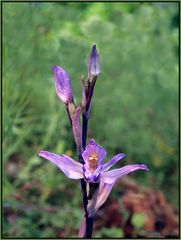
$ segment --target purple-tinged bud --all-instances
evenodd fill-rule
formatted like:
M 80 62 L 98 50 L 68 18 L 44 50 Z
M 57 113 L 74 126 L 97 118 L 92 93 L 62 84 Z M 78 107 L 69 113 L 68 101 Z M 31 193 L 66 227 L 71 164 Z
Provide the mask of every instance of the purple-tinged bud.
M 78 153 L 82 153 L 82 129 L 80 119 L 81 108 L 79 105 L 74 111 L 73 115 L 71 116 L 72 122 L 72 126 L 74 137 L 76 144 Z
M 53 69 L 54 75 L 54 79 L 56 92 L 61 101 L 65 104 L 73 103 L 73 94 L 71 85 L 71 81 L 69 76 L 67 72 L 62 68 L 58 66 L 55 66 L 51 69 Z
M 96 76 L 100 73 L 100 62 L 98 53 L 96 47 L 96 45 L 93 45 L 88 59 L 88 78 L 90 82 L 94 79 L 92 78 Z

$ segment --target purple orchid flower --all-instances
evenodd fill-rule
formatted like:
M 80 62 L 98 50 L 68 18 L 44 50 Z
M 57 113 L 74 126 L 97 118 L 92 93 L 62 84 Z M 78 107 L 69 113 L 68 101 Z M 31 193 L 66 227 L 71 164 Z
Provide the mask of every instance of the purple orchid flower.
M 126 155 L 123 153 L 118 154 L 109 161 L 103 165 L 103 161 L 106 156 L 106 151 L 101 146 L 96 143 L 94 139 L 91 139 L 89 143 L 86 147 L 82 154 L 84 160 L 84 164 L 82 164 L 65 155 L 59 155 L 46 151 L 40 151 L 39 156 L 40 156 L 50 161 L 56 165 L 68 178 L 76 179 L 80 179 L 84 178 L 87 183 L 96 183 L 100 182 L 100 185 L 97 191 L 94 195 L 92 200 L 89 203 L 88 207 L 89 211 L 94 205 L 94 214 L 98 210 L 100 206 L 104 203 L 117 180 L 133 171 L 140 170 L 149 170 L 145 164 L 134 164 L 125 166 L 121 168 L 115 169 L 108 171 L 113 165 L 124 157 Z
M 58 66 L 55 66 L 52 68 L 54 72 L 54 78 L 55 86 L 57 94 L 61 101 L 65 104 L 73 103 L 73 94 L 71 85 L 71 81 L 69 76 L 67 72 L 62 68 Z

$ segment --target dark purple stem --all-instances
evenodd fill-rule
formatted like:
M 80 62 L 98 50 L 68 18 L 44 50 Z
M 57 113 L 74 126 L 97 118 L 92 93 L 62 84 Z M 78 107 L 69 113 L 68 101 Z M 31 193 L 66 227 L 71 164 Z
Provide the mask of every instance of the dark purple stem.
M 87 207 L 88 201 L 86 187 L 86 183 L 83 178 L 82 180 L 81 178 L 81 185 L 83 200 L 84 209 L 86 220 L 88 217 Z M 81 154 L 79 154 L 79 162 L 83 164 L 84 164 L 84 161 Z
M 86 188 L 86 183 L 83 178 L 82 180 L 81 178 L 81 186 L 83 202 L 84 209 L 86 221 L 86 237 L 92 236 L 90 234 L 90 230 L 89 228 L 88 235 L 87 234 L 87 226 L 91 226 L 89 222 L 90 222 L 88 215 L 87 207 L 88 203 L 88 198 Z M 84 161 L 82 157 L 82 151 L 81 153 L 80 148 L 81 147 L 77 146 L 77 149 L 79 161 L 80 163 L 84 164 Z M 86 138 L 87 132 L 87 128 L 85 132 L 85 130 L 83 131 L 82 136 L 85 136 L 84 144 L 83 145 L 83 149 L 85 149 Z M 69 119 L 71 125 L 72 127 L 72 121 L 71 116 L 67 105 L 66 108 Z
M 70 114 L 68 108 L 67 104 L 66 107 L 66 108 L 69 119 L 71 125 L 72 127 L 72 122 Z
M 93 97 L 94 87 L 96 82 L 97 76 L 95 76 L 90 83 L 88 79 L 88 84 L 86 90 L 86 101 L 85 112 L 83 113 L 82 134 L 82 146 L 83 150 L 85 149 L 86 145 L 87 134 L 89 115 L 89 111 L 91 103 L 92 95 Z M 88 184 L 83 180 L 85 179 L 81 179 L 81 185 L 83 201 L 85 215 L 86 221 L 86 229 L 85 236 L 83 237 L 90 238 L 91 238 L 92 234 L 94 218 L 94 216 L 89 216 L 88 213 L 87 209 L 88 201 L 88 196 L 86 188 L 86 184 Z M 78 145 L 77 148 L 79 160 L 80 163 L 84 164 L 84 161 L 82 157 L 82 153 Z M 71 116 L 67 105 L 66 107 L 67 111 L 71 126 L 72 126 L 72 121 Z
M 82 141 L 83 149 L 85 149 L 86 145 L 87 134 L 88 124 L 88 117 L 86 113 L 83 113 L 82 120 L 83 118 L 82 127 Z
M 91 103 L 92 95 L 93 97 L 94 88 L 96 81 L 97 77 L 96 75 L 90 83 L 88 80 L 88 84 L 86 90 L 86 107 L 82 117 L 83 120 L 82 125 L 82 141 L 83 149 L 85 149 L 86 145 L 87 134 L 89 115 L 89 111 Z M 86 230 L 85 237 L 87 238 L 91 238 L 92 236 L 92 232 L 93 228 L 94 218 L 93 216 L 89 217 L 88 214 L 87 210 L 88 198 L 86 190 L 86 184 L 84 180 L 83 179 L 84 185 L 81 181 L 81 184 L 83 192 L 84 194 L 84 189 L 86 194 L 84 195 L 83 196 L 85 213 L 86 221 Z
M 84 237 L 89 238 L 93 237 L 92 236 L 93 226 L 94 221 L 94 217 L 88 217 L 86 220 L 86 236 Z
M 86 196 L 85 199 L 83 198 L 85 200 L 84 203 L 84 209 L 86 209 L 85 211 L 86 223 L 86 227 L 85 238 L 91 238 L 92 234 L 93 226 L 93 221 L 94 221 L 93 217 L 89 217 L 88 214 L 87 210 L 88 198 L 87 193 L 86 191 Z M 82 135 L 82 139 L 83 149 L 85 149 L 86 144 L 87 132 L 88 122 L 88 118 L 86 113 L 83 114 L 83 118 Z M 86 189 L 86 185 L 85 181 L 83 179 L 83 181 L 85 184 L 85 191 Z M 82 183 L 81 181 L 81 186 L 82 184 Z
M 93 80 L 90 82 L 88 80 L 88 85 L 86 89 L 86 108 L 85 112 L 87 113 L 87 118 L 88 116 L 91 103 L 92 95 L 93 97 L 94 87 L 96 82 L 97 76 L 94 76 Z

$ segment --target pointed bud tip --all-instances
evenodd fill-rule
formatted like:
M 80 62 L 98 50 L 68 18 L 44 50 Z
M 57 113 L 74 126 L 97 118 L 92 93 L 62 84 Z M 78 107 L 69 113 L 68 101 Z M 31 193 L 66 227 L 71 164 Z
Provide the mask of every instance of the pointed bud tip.
M 122 156 L 120 157 L 126 157 L 126 154 L 124 153 L 119 154 Z
M 90 139 L 89 144 L 94 144 L 92 145 L 96 144 L 96 141 L 94 139 Z
M 88 75 L 90 82 L 92 79 L 92 77 L 97 76 L 100 72 L 100 64 L 99 55 L 96 48 L 96 44 L 93 44 L 91 50 L 88 60 Z
M 96 48 L 96 44 L 93 44 L 92 46 L 92 50 L 94 51 L 98 50 Z
M 97 56 L 98 58 L 98 52 L 97 51 L 96 44 L 93 44 L 92 47 L 91 51 L 92 57 L 96 57 Z
M 42 149 L 38 154 L 38 156 L 43 157 L 41 156 L 45 153 L 44 152 Z
M 52 69 L 53 72 L 58 71 L 60 67 L 58 66 L 53 66 Z
M 144 164 L 140 164 L 141 169 L 147 171 L 149 171 L 149 168 Z

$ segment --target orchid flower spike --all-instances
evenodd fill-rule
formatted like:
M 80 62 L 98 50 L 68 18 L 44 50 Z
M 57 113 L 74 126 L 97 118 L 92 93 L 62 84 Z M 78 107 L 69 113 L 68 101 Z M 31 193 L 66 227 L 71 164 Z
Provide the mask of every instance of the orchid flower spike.
M 67 72 L 62 68 L 58 66 L 54 66 L 53 69 L 54 75 L 54 79 L 56 92 L 58 96 L 63 103 L 67 105 L 73 103 L 73 94 L 71 85 L 71 81 L 69 76 Z
M 134 164 L 125 166 L 117 169 L 109 170 L 112 166 L 124 157 L 126 155 L 123 153 L 118 154 L 109 161 L 103 165 L 103 161 L 106 156 L 106 151 L 99 145 L 98 145 L 94 139 L 91 139 L 82 154 L 84 160 L 84 164 L 82 164 L 65 155 L 59 155 L 46 151 L 40 151 L 39 156 L 40 156 L 50 161 L 56 165 L 68 178 L 76 179 L 80 179 L 84 178 L 87 183 L 96 183 L 100 182 L 100 186 L 97 193 L 96 197 L 93 196 L 93 199 L 89 203 L 88 208 L 90 209 L 93 204 L 96 212 L 105 201 L 109 194 L 116 181 L 131 172 L 138 170 L 149 170 L 145 164 Z M 95 201 L 96 198 L 96 203 Z

